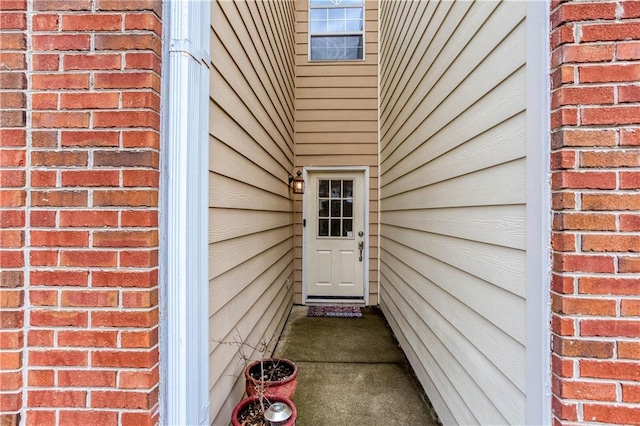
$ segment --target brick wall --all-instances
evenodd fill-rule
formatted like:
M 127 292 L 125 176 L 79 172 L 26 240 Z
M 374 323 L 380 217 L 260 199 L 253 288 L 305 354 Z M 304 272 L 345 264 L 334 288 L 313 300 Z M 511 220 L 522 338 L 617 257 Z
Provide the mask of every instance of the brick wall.
M 26 70 L 26 0 L 0 2 L 0 116 L 0 413 L 0 423 L 4 426 L 19 423 L 19 411 L 22 406 L 23 374 L 24 272 L 25 253 L 26 177 L 26 130 L 26 95 L 25 90 L 27 85 Z
M 2 397 L 3 425 L 17 420 L 11 413 L 21 410 L 27 424 L 154 424 L 158 417 L 158 212 L 161 34 L 161 2 L 149 0 L 42 0 L 24 1 L 2 0 L 2 4 L 22 11 L 2 14 L 3 47 L 2 68 L 16 70 L 2 73 L 3 90 L 10 90 L 11 96 L 3 96 L 3 128 L 2 141 L 2 242 L 1 246 L 3 327 L 18 330 L 2 332 Z M 26 137 L 23 129 L 25 102 L 19 91 L 26 85 Z M 17 53 L 3 53 L 11 45 Z M 20 309 L 24 295 L 26 311 Z M 23 331 L 25 348 L 21 351 Z
M 551 3 L 552 129 L 552 201 L 554 213 L 552 238 L 553 254 L 552 301 L 552 367 L 553 413 L 556 423 L 582 422 L 637 423 L 640 418 L 640 233 L 640 29 L 640 1 L 582 2 L 563 2 L 555 0 Z

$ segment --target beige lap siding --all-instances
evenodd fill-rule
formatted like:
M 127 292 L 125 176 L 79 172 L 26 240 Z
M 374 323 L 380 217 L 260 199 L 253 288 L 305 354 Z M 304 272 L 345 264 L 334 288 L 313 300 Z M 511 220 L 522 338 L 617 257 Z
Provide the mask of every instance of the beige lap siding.
M 6 1 L 27 9 L 28 53 L 27 145 L 16 142 L 15 148 L 1 147 L 6 162 L 5 151 L 26 151 L 26 158 L 7 167 L 27 166 L 26 187 L 26 218 L 12 222 L 11 229 L 24 226 L 26 281 L 25 347 L 22 355 L 22 393 L 18 386 L 17 403 L 1 407 L 3 411 L 26 413 L 26 424 L 153 424 L 159 417 L 158 304 L 158 209 L 161 35 L 161 1 L 118 1 L 104 0 L 50 1 L 36 0 L 28 2 Z M 20 262 L 8 266 L 3 252 L 2 285 L 20 285 Z M 20 346 L 19 335 L 3 332 L 3 369 L 6 345 Z M 9 226 L 5 215 L 14 205 L 3 206 L 3 226 Z M 20 208 L 20 197 L 15 197 L 15 207 Z M 21 368 L 18 356 L 13 370 Z
M 640 416 L 640 288 L 640 152 L 640 92 L 640 2 L 631 1 L 589 3 L 571 2 L 559 4 L 552 2 L 551 21 L 552 75 L 551 119 L 552 133 L 553 257 L 552 299 L 553 385 L 552 413 L 556 422 L 637 423 Z

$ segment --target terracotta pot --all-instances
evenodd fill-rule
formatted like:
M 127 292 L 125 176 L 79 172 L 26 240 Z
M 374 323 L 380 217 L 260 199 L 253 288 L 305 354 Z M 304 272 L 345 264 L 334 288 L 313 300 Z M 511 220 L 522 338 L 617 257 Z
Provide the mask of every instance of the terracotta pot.
M 269 358 L 262 360 L 263 364 L 271 363 L 286 364 L 292 367 L 293 373 L 289 376 L 281 380 L 260 382 L 260 381 L 253 378 L 249 373 L 251 371 L 260 371 L 261 365 L 260 359 L 248 365 L 245 370 L 246 388 L 247 394 L 250 396 L 257 394 L 256 389 L 261 389 L 262 392 L 274 395 L 279 395 L 291 399 L 295 392 L 297 385 L 297 367 L 295 363 L 287 359 L 275 358 Z
M 288 398 L 276 395 L 268 395 L 264 395 L 264 399 L 272 403 L 275 402 L 281 402 L 286 404 L 292 409 L 292 414 L 288 421 L 281 426 L 295 426 L 297 415 L 297 411 L 295 406 L 292 401 Z M 243 399 L 235 406 L 231 418 L 232 426 L 243 426 L 238 419 L 238 415 L 250 404 L 255 403 L 259 403 L 259 396 L 255 395 Z

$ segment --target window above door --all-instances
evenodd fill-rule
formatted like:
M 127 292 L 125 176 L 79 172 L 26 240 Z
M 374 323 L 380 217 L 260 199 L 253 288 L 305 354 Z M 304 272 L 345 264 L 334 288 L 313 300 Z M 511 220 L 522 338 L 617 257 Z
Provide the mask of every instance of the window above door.
M 364 0 L 310 0 L 309 5 L 309 61 L 355 61 L 364 60 L 364 29 L 365 15 Z

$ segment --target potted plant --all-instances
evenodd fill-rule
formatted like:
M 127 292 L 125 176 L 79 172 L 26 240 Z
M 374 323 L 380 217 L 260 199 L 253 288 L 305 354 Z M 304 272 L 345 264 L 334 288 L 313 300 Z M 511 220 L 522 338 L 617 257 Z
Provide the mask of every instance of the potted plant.
M 295 426 L 297 415 L 297 411 L 295 406 L 291 400 L 282 396 L 266 394 L 258 394 L 242 399 L 234 408 L 231 419 L 233 426 Z
M 297 367 L 294 362 L 286 359 L 278 358 L 267 358 L 255 361 L 249 364 L 245 369 L 244 373 L 246 381 L 246 390 L 248 395 L 251 396 L 261 393 L 282 396 L 291 399 L 295 392 L 297 385 Z

